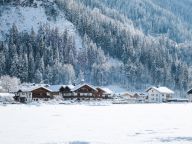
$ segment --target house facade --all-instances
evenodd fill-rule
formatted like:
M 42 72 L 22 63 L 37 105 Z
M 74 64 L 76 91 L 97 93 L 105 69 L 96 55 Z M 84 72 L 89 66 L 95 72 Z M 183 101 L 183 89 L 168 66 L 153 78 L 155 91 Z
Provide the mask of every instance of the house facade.
M 58 97 L 60 94 L 60 88 L 64 86 L 62 85 L 51 85 L 47 88 L 51 90 L 53 92 L 51 92 L 53 97 Z
M 81 85 L 73 86 L 69 86 L 71 85 L 65 86 L 60 88 L 60 95 L 65 99 L 73 99 L 75 98 L 84 100 L 87 99 L 96 98 L 100 98 L 100 96 L 97 89 L 95 87 L 88 84 L 79 84 Z
M 15 100 L 20 102 L 23 103 L 27 103 L 32 102 L 32 93 L 30 89 L 19 89 L 15 94 L 14 100 L 15 98 Z
M 47 101 L 53 98 L 52 93 L 50 92 L 53 92 L 49 89 L 45 87 L 39 86 L 41 87 L 34 87 L 20 88 L 15 94 L 14 100 L 15 99 L 17 101 L 24 103 L 29 103 L 29 102 L 42 100 Z
M 136 92 L 126 92 L 122 94 L 123 98 L 124 98 L 131 102 L 137 103 L 146 102 L 147 98 L 147 94 L 146 93 Z
M 113 93 L 110 89 L 102 87 L 98 87 L 96 88 L 99 96 L 103 98 L 108 98 L 113 95 Z
M 71 90 L 75 87 L 73 86 L 64 85 L 60 88 L 59 92 L 60 90 L 60 96 L 61 96 L 65 99 L 71 99 L 77 96 L 78 95 Z
M 146 90 L 146 91 L 148 94 L 148 102 L 152 103 L 156 103 L 167 102 L 168 100 L 173 98 L 174 92 L 168 88 L 166 87 L 151 87 Z
M 52 91 L 49 89 L 45 87 L 39 87 L 37 88 L 36 88 L 31 91 L 32 93 L 32 97 L 33 101 L 37 101 L 42 100 L 47 101 L 53 98 Z

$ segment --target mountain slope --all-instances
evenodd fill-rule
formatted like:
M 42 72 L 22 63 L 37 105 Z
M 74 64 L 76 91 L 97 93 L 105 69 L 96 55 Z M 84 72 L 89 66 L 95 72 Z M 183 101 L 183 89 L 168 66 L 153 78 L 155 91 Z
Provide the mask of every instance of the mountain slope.
M 179 42 L 183 42 L 187 40 L 191 40 L 192 29 L 191 24 L 183 20 L 182 16 L 184 17 L 188 15 L 187 10 L 183 11 L 183 16 L 182 14 L 182 10 L 186 8 L 187 6 L 189 10 L 189 5 L 186 1 L 178 2 L 174 1 L 173 3 L 169 0 L 168 1 L 158 0 L 128 0 L 130 1 L 124 0 L 90 0 L 88 3 L 87 0 L 81 0 L 78 2 L 81 2 L 90 7 L 93 8 L 97 7 L 103 11 L 105 11 L 107 7 L 112 9 L 118 11 L 118 13 L 122 14 L 133 22 L 134 26 L 143 31 L 145 34 L 150 35 L 154 35 L 165 34 L 173 40 L 175 40 Z M 177 7 L 175 9 L 176 3 Z M 187 18 L 189 19 L 191 16 Z M 168 7 L 173 6 L 170 8 Z M 178 7 L 179 4 L 180 7 Z
M 19 77 L 22 81 L 33 82 L 39 82 L 44 81 L 55 84 L 73 82 L 74 80 L 78 81 L 84 79 L 88 82 L 98 85 L 104 85 L 115 84 L 122 85 L 128 88 L 144 89 L 149 85 L 165 85 L 175 89 L 184 90 L 190 86 L 191 74 L 191 53 L 187 52 L 190 47 L 191 35 L 190 20 L 187 21 L 183 16 L 179 16 L 178 9 L 174 11 L 170 6 L 164 7 L 163 0 L 129 0 L 66 0 L 38 0 L 33 1 L 27 0 L 6 2 L 1 7 L 0 25 L 2 26 L 1 33 L 4 39 L 0 47 L 0 55 L 2 55 L 2 60 L 0 66 L 0 75 L 7 74 Z M 28 69 L 22 70 L 26 65 Z M 23 76 L 20 72 L 26 72 Z M 183 5 L 189 4 L 184 1 Z M 31 30 L 32 26 L 35 31 Z
M 42 1 L 37 1 L 37 0 L 33 2 L 33 6 L 18 5 L 16 6 L 12 4 L 5 5 L 1 5 L 0 8 L 0 21 L 1 19 L 0 25 L 0 29 L 1 33 L 0 34 L 0 38 L 5 38 L 5 36 L 8 32 L 14 23 L 17 27 L 19 31 L 25 31 L 30 32 L 32 28 L 36 33 L 38 30 L 41 25 L 46 25 L 50 27 L 51 28 L 57 28 L 59 29 L 59 33 L 63 33 L 66 30 L 70 33 L 75 36 L 76 43 L 78 48 L 82 48 L 82 41 L 78 34 L 75 27 L 70 21 L 66 20 L 65 16 L 58 8 L 53 2 L 49 1 L 45 3 Z

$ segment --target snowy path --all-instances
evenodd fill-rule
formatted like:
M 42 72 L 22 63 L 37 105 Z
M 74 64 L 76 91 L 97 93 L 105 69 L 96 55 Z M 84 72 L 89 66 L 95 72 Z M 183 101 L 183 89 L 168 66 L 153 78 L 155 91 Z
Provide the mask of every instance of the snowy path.
M 52 105 L 32 106 L 18 105 L 0 106 L 0 144 L 77 144 L 129 144 L 159 144 L 163 143 L 174 144 L 192 144 L 192 104 L 159 104 L 155 105 L 151 104 L 145 104 L 141 105 L 121 105 L 101 106 L 65 105 Z

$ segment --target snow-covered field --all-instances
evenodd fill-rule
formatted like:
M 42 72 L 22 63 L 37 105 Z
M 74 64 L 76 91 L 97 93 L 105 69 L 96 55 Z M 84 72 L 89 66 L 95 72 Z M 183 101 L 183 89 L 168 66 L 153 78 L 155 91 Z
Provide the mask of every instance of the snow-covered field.
M 0 144 L 74 144 L 146 144 L 159 144 L 163 143 L 174 144 L 192 144 L 192 104 L 144 104 L 122 105 L 97 106 L 79 105 L 43 105 L 39 106 L 30 105 L 14 105 L 0 106 Z

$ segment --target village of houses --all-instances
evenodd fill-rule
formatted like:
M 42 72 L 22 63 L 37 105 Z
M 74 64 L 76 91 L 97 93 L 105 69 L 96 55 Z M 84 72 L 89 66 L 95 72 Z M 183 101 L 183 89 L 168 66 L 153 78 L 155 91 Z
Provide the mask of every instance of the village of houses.
M 152 86 L 142 92 L 125 91 L 121 92 L 117 92 L 114 90 L 107 87 L 99 87 L 91 85 L 86 83 L 82 83 L 77 85 L 55 85 L 41 84 L 37 84 L 31 83 L 33 84 L 23 84 L 19 86 L 16 90 L 8 93 L 3 90 L 1 86 L 0 89 L 0 103 L 6 103 L 11 101 L 12 104 L 18 103 L 29 104 L 27 103 L 38 102 L 47 102 L 53 100 L 57 100 L 65 102 L 66 101 L 76 102 L 89 101 L 112 101 L 113 104 L 117 104 L 140 103 L 160 103 L 181 102 L 192 102 L 192 89 L 187 92 L 186 93 L 186 98 L 184 99 L 180 99 L 175 97 L 175 92 L 172 90 L 166 87 L 158 87 Z

